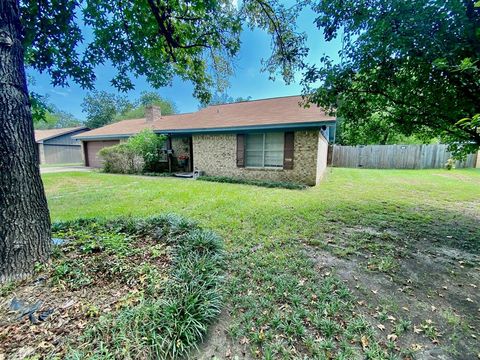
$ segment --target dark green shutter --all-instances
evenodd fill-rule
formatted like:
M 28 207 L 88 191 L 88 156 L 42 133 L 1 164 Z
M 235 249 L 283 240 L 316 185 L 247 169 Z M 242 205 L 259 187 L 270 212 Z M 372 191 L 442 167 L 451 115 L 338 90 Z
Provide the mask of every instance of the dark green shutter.
M 284 160 L 283 165 L 284 169 L 289 170 L 293 169 L 294 161 L 294 132 L 287 132 L 285 133 L 284 142 Z
M 237 134 L 237 160 L 236 158 L 237 167 L 245 167 L 245 135 L 243 134 Z

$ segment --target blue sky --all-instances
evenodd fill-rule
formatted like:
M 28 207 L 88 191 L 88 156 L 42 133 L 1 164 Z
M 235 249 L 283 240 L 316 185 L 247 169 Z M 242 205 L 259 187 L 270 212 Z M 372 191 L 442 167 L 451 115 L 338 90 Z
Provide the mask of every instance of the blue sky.
M 295 83 L 287 85 L 279 78 L 275 81 L 270 81 L 267 74 L 260 71 L 262 58 L 267 58 L 271 52 L 270 45 L 270 37 L 265 33 L 259 30 L 250 31 L 246 29 L 241 37 L 242 47 L 234 63 L 235 73 L 230 79 L 230 87 L 226 92 L 233 97 L 249 97 L 256 99 L 300 94 L 302 89 L 299 83 L 301 76 L 297 74 Z M 81 120 L 85 120 L 85 115 L 82 111 L 81 104 L 87 92 L 72 82 L 69 87 L 62 88 L 52 86 L 48 75 L 29 70 L 29 74 L 35 79 L 35 85 L 30 86 L 30 90 L 47 95 L 50 103 L 54 104 L 60 109 L 71 113 Z M 315 15 L 309 8 L 302 12 L 298 20 L 299 29 L 306 32 L 308 36 L 308 45 L 310 49 L 308 60 L 312 63 L 317 63 L 322 54 L 330 55 L 333 59 L 339 59 L 337 54 L 340 47 L 340 40 L 335 40 L 328 43 L 324 41 L 322 32 L 316 28 L 314 24 Z M 194 111 L 198 109 L 199 102 L 192 95 L 192 85 L 179 79 L 174 79 L 172 86 L 156 90 L 162 96 L 174 101 L 180 113 Z M 115 70 L 108 66 L 103 66 L 96 69 L 97 80 L 95 86 L 97 90 L 116 91 L 110 84 L 110 80 L 114 76 Z M 144 79 L 139 78 L 134 81 L 136 89 L 125 94 L 129 98 L 133 100 L 137 98 L 142 91 L 154 90 Z

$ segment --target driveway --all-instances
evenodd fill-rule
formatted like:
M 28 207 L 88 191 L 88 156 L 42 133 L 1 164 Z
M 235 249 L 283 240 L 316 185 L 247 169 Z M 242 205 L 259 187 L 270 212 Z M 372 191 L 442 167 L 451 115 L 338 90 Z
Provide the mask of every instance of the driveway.
M 83 172 L 90 171 L 93 169 L 88 167 L 82 166 L 63 166 L 59 165 L 61 166 L 52 166 L 42 167 L 41 165 L 40 170 L 41 174 L 50 173 L 66 172 L 73 171 L 78 171 Z

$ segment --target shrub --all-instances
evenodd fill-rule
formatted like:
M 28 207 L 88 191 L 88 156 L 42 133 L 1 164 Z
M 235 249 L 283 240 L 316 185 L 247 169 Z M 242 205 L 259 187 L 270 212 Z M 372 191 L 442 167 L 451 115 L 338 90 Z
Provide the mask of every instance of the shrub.
M 218 176 L 201 176 L 196 180 L 215 182 L 225 183 L 244 184 L 257 186 L 271 188 L 275 188 L 296 189 L 300 190 L 308 188 L 303 184 L 288 182 L 279 182 L 264 180 L 251 180 L 238 178 L 234 178 Z
M 122 143 L 111 147 L 107 147 L 100 150 L 99 154 L 103 159 L 103 170 L 108 173 L 118 173 L 127 174 L 142 173 L 145 164 L 143 158 L 138 154 L 126 143 Z
M 142 157 L 144 161 L 144 165 L 143 172 L 158 172 L 160 162 L 164 156 L 164 146 L 166 138 L 164 135 L 158 135 L 149 129 L 145 129 L 128 140 L 127 144 L 134 152 Z
M 445 166 L 446 169 L 449 170 L 455 169 L 455 160 L 451 158 L 449 158 L 446 163 Z
M 164 155 L 163 148 L 165 140 L 165 136 L 155 134 L 151 129 L 146 129 L 132 137 L 125 143 L 101 149 L 99 154 L 103 159 L 103 170 L 108 173 L 114 173 L 133 174 L 147 172 L 158 172 L 160 169 L 160 161 Z

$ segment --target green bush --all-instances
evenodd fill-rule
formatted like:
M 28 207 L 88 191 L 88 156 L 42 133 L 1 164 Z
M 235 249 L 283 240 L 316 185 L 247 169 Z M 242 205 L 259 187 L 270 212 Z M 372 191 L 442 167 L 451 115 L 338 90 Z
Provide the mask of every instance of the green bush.
M 125 143 L 101 149 L 99 153 L 103 160 L 103 170 L 108 173 L 112 173 L 131 174 L 140 173 L 143 171 L 145 164 L 142 156 L 137 153 L 126 143 Z
M 127 144 L 134 152 L 142 157 L 144 161 L 144 165 L 143 172 L 158 172 L 160 169 L 160 162 L 164 156 L 164 145 L 167 138 L 163 135 L 158 135 L 149 129 L 145 129 L 129 139 Z
M 125 143 L 101 149 L 99 154 L 103 159 L 103 170 L 108 173 L 115 173 L 132 174 L 148 172 L 159 172 L 161 168 L 161 159 L 165 156 L 164 151 L 165 136 L 155 134 L 151 129 L 145 129 L 132 137 Z
M 197 180 L 213 182 L 243 184 L 251 185 L 270 188 L 276 188 L 295 189 L 300 190 L 305 189 L 308 187 L 303 184 L 287 182 L 279 182 L 264 180 L 251 180 L 238 178 L 234 178 L 218 176 L 200 176 Z

